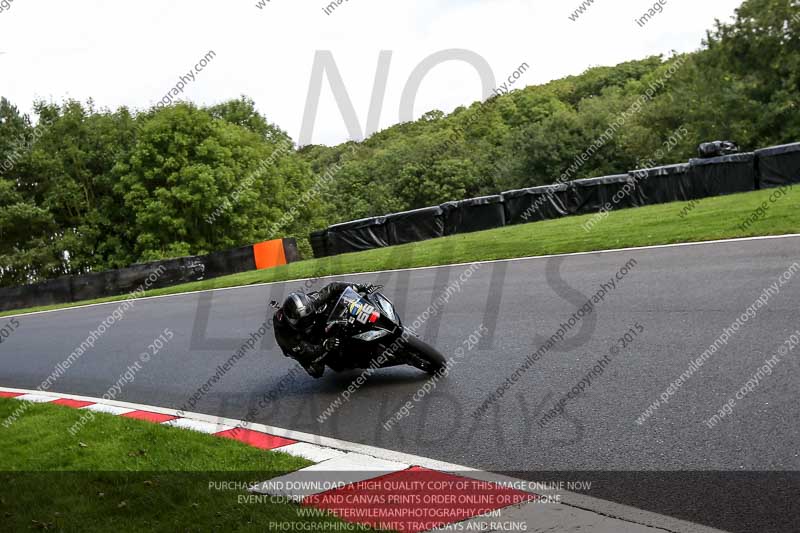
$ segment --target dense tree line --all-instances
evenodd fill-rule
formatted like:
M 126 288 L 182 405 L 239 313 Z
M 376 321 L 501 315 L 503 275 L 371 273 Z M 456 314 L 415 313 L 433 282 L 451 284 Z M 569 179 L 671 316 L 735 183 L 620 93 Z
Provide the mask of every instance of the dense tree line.
M 0 99 L 0 277 L 2 285 L 11 285 L 58 276 L 122 267 L 138 262 L 221 250 L 287 234 L 302 234 L 322 222 L 319 199 L 301 205 L 296 217 L 269 234 L 271 221 L 279 221 L 285 211 L 295 205 L 292 200 L 314 185 L 310 165 L 297 156 L 291 138 L 257 113 L 251 100 L 243 99 L 203 109 L 185 103 L 135 114 L 124 108 L 114 111 L 95 109 L 92 103 L 35 104 L 36 124 L 5 99 Z
M 733 139 L 746 149 L 800 140 L 800 7 L 797 0 L 746 0 L 731 23 L 716 23 L 698 52 L 678 56 L 652 57 L 586 72 L 456 109 L 449 115 L 433 110 L 414 122 L 389 127 L 361 143 L 295 148 L 289 136 L 258 113 L 247 97 L 204 109 L 185 103 L 142 111 L 97 109 L 92 102 L 35 103 L 33 117 L 21 114 L 12 102 L 0 98 L 0 285 L 7 286 L 69 274 L 115 268 L 153 259 L 208 252 L 287 235 L 297 236 L 307 254 L 306 233 L 330 223 L 431 205 L 450 200 L 573 179 L 625 172 L 652 158 L 667 136 L 679 127 L 689 131 L 661 164 L 692 158 L 699 141 Z M 624 115 L 625 125 L 608 136 L 608 127 Z M 639 109 L 635 103 L 650 91 L 651 95 Z M 594 146 L 585 162 L 579 157 Z

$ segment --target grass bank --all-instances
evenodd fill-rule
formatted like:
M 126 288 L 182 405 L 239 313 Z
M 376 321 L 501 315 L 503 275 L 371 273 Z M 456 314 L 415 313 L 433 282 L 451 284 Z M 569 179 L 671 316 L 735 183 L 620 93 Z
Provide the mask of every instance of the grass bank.
M 299 506 L 280 502 L 241 503 L 238 496 L 248 495 L 246 490 L 222 489 L 237 483 L 255 483 L 308 466 L 309 462 L 289 455 L 256 449 L 236 441 L 126 418 L 97 413 L 74 437 L 68 431 L 85 412 L 58 405 L 34 404 L 8 428 L 0 427 L 0 479 L 3 489 L 0 499 L 0 517 L 5 531 L 26 531 L 32 529 L 97 532 L 122 531 L 273 531 L 280 524 L 304 523 L 318 531 L 368 531 L 332 518 L 298 516 Z M 17 400 L 0 398 L 0 422 L 10 416 L 22 403 Z
M 777 193 L 775 189 L 704 199 L 691 202 L 672 203 L 612 212 L 594 224 L 589 232 L 583 227 L 594 215 L 575 216 L 437 239 L 405 245 L 300 262 L 268 270 L 255 271 L 149 291 L 146 296 L 168 295 L 207 289 L 352 273 L 488 260 L 687 242 L 695 242 L 730 238 L 800 233 L 800 191 L 791 187 L 779 199 L 770 200 Z M 50 306 L 0 313 L 1 316 L 120 300 L 126 297 L 122 296 L 76 303 Z M 739 226 L 752 217 L 758 218 L 744 229 Z

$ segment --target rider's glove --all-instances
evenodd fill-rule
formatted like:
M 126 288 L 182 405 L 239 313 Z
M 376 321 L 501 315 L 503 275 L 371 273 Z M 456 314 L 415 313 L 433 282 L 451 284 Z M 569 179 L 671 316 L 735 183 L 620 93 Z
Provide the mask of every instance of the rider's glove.
M 376 286 L 372 284 L 359 284 L 358 287 L 359 289 L 367 294 L 371 294 L 377 290 Z
M 323 342 L 323 346 L 325 350 L 329 352 L 337 349 L 341 345 L 341 341 L 337 338 L 328 338 Z
M 317 363 L 313 363 L 303 368 L 308 372 L 308 374 L 317 380 L 322 377 L 324 373 L 325 368 L 324 364 Z

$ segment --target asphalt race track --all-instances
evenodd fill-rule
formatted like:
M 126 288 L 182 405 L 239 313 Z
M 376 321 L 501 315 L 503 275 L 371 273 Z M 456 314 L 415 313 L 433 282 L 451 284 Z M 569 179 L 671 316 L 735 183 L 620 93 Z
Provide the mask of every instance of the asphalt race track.
M 480 265 L 439 314 L 427 320 L 418 333 L 450 357 L 482 323 L 489 331 L 420 402 L 411 400 L 428 377 L 409 367 L 380 370 L 323 424 L 316 419 L 359 373 L 285 379 L 294 364 L 277 350 L 270 335 L 209 387 L 195 405 L 186 404 L 264 321 L 269 298 L 279 299 L 301 281 L 137 301 L 75 364 L 56 380 L 50 391 L 103 396 L 167 327 L 175 337 L 123 386 L 115 398 L 242 419 L 264 394 L 282 388 L 279 399 L 257 412 L 253 421 L 403 451 L 454 463 L 536 479 L 574 479 L 594 481 L 590 495 L 732 531 L 798 531 L 800 451 L 799 348 L 780 356 L 780 360 L 715 428 L 704 425 L 800 327 L 800 270 L 767 298 L 766 304 L 740 323 L 729 339 L 640 426 L 636 419 L 796 261 L 800 262 L 800 236 L 499 262 Z M 118 307 L 119 303 L 19 317 L 20 327 L 0 345 L 0 385 L 34 389 Z M 455 266 L 358 276 L 359 281 L 381 283 L 409 324 L 467 268 Z M 480 417 L 472 417 L 475 410 L 587 301 L 615 277 L 616 287 L 535 363 Z M 567 402 L 565 413 L 542 427 L 536 423 L 614 347 L 620 348 L 602 374 L 594 376 L 584 395 Z M 409 414 L 388 432 L 382 425 L 407 401 L 413 402 Z M 624 349 L 615 343 L 632 328 L 637 333 Z

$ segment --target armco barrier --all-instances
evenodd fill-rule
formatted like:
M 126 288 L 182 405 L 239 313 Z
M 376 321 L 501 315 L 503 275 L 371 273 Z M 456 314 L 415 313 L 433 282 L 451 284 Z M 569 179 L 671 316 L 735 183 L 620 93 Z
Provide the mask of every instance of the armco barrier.
M 0 289 L 0 311 L 4 311 L 27 307 L 52 305 L 72 301 L 64 298 L 71 298 L 71 293 L 70 278 L 65 277 L 45 281 L 34 285 L 9 287 Z
M 335 225 L 328 227 L 328 247 L 330 255 L 334 255 L 389 246 L 388 234 L 385 217 L 372 217 Z
M 574 196 L 574 214 L 587 214 L 596 213 L 602 210 L 613 210 L 644 205 L 644 200 L 642 190 L 630 174 L 623 174 L 603 177 L 577 180 L 570 182 L 571 191 Z
M 688 163 L 684 163 L 634 171 L 629 173 L 636 182 L 638 191 L 640 192 L 643 205 L 650 205 L 695 199 L 701 197 L 697 195 L 698 188 L 694 186 L 691 180 Z
M 494 195 L 441 204 L 444 215 L 444 235 L 451 235 L 479 231 L 505 226 L 505 214 L 503 206 L 503 199 L 501 195 Z
M 510 225 L 531 222 L 553 219 L 574 213 L 574 196 L 571 192 L 569 184 L 554 184 L 504 192 L 501 196 L 503 196 L 506 225 Z
M 689 177 L 693 187 L 695 197 L 700 198 L 751 191 L 755 190 L 757 186 L 757 179 L 754 153 L 742 153 L 705 159 L 692 159 L 689 163 Z
M 386 219 L 388 238 L 390 245 L 406 244 L 444 236 L 444 219 L 442 207 L 436 206 L 387 215 Z
M 759 188 L 770 188 L 793 184 L 800 183 L 800 143 L 789 144 L 762 149 L 755 152 L 759 177 Z
M 326 257 L 330 255 L 328 248 L 328 229 L 326 229 L 313 232 L 309 235 L 310 246 L 311 245 L 314 257 L 319 258 Z
M 186 257 L 134 265 L 126 268 L 76 276 L 67 276 L 30 285 L 5 288 L 0 288 L 0 311 L 75 302 L 131 293 L 140 288 L 155 289 L 257 269 L 270 268 L 298 260 L 295 239 L 279 239 L 250 246 L 199 256 Z
M 704 159 L 694 159 L 690 162 L 632 171 L 625 174 L 578 180 L 564 183 L 507 191 L 499 195 L 443 203 L 438 206 L 340 224 L 310 235 L 312 246 L 317 257 L 419 241 L 440 236 L 440 222 L 443 235 L 451 235 L 523 223 L 553 219 L 575 214 L 588 214 L 607 209 L 618 209 L 682 201 L 800 183 L 800 142 L 762 149 L 752 153 L 742 153 Z

